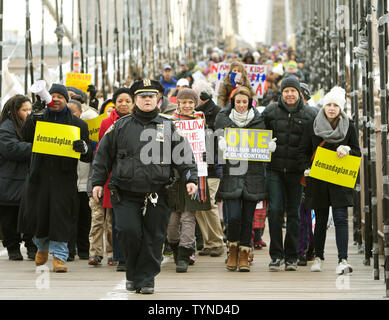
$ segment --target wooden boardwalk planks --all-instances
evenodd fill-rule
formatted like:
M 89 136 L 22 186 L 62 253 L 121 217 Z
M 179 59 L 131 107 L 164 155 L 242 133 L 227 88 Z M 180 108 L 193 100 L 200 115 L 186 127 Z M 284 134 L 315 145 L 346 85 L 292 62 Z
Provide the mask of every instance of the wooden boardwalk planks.
M 268 272 L 268 264 L 270 260 L 267 247 L 260 250 L 255 250 L 254 262 L 249 273 L 230 272 L 225 269 L 224 256 L 215 258 L 196 256 L 196 263 L 189 267 L 189 272 L 184 274 L 175 273 L 175 266 L 172 258 L 165 258 L 161 272 L 156 279 L 156 293 L 152 295 L 144 295 L 129 293 L 125 290 L 124 285 L 125 274 L 121 272 L 116 272 L 114 267 L 107 266 L 105 259 L 102 266 L 98 267 L 88 266 L 87 261 L 77 259 L 68 263 L 69 272 L 65 274 L 56 274 L 50 271 L 43 273 L 36 273 L 34 261 L 9 261 L 4 248 L 0 245 L 0 300 L 22 300 L 26 299 L 73 300 L 121 299 L 130 300 L 274 300 L 292 299 L 303 300 L 351 300 L 355 299 L 366 300 L 384 299 L 385 289 L 383 277 L 383 257 L 380 257 L 381 280 L 374 281 L 372 275 L 372 267 L 363 266 L 363 255 L 357 253 L 357 247 L 350 243 L 349 248 L 349 261 L 354 268 L 354 272 L 347 276 L 339 276 L 334 273 L 337 262 L 337 254 L 335 240 L 335 229 L 333 225 L 328 231 L 327 237 L 324 267 L 323 272 L 317 273 L 310 272 L 311 261 L 307 267 L 298 267 L 297 272 Z M 266 228 L 264 239 L 269 245 L 269 236 Z M 52 266 L 50 257 L 47 267 L 51 270 Z M 25 248 L 21 251 L 25 254 Z

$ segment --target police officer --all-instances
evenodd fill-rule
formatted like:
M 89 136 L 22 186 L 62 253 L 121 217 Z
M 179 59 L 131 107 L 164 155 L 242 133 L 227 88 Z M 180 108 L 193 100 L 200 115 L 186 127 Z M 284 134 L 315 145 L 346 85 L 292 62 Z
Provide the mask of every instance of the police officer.
M 149 294 L 154 293 L 154 278 L 160 271 L 160 260 L 170 214 L 166 200 L 166 187 L 171 181 L 172 165 L 179 171 L 181 179 L 185 179 L 188 194 L 194 196 L 197 191 L 197 171 L 193 155 L 187 140 L 176 133 L 174 123 L 160 115 L 157 106 L 158 82 L 153 80 L 146 79 L 135 82 L 130 89 L 134 98 L 135 105 L 133 114 L 125 116 L 118 120 L 111 129 L 106 132 L 99 145 L 93 165 L 93 196 L 97 202 L 101 198 L 104 184 L 111 171 L 111 176 L 109 185 L 112 205 L 115 216 L 119 242 L 126 259 L 126 290 Z

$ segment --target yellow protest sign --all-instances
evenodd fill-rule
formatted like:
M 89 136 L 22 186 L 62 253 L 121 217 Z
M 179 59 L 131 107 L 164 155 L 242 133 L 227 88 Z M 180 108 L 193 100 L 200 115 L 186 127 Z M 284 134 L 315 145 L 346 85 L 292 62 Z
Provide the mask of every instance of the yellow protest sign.
M 102 121 L 108 117 L 109 116 L 105 113 L 103 113 L 103 114 L 95 118 L 88 120 L 83 120 L 88 124 L 89 134 L 89 139 L 96 142 L 99 142 L 99 131 L 101 124 Z
M 312 97 L 315 102 L 317 102 L 321 100 L 322 100 L 322 99 L 324 96 L 324 91 L 325 90 L 321 89 L 317 91 Z
M 68 157 L 75 158 L 79 159 L 81 154 L 73 150 L 73 141 L 80 139 L 80 128 L 75 126 L 66 125 L 47 122 L 37 121 L 32 151 L 36 153 L 48 154 L 52 155 Z
M 67 73 L 66 80 L 66 86 L 69 87 L 74 87 L 81 90 L 86 93 L 89 85 L 92 83 L 92 76 L 91 74 L 77 73 Z
M 339 159 L 336 152 L 320 147 L 318 147 L 314 158 L 309 176 L 320 180 L 332 183 L 338 185 L 350 188 L 354 188 L 358 174 L 360 166 L 361 158 L 349 155 Z
M 272 137 L 272 130 L 252 129 L 224 128 L 224 137 L 227 144 L 226 149 L 223 154 L 224 159 L 237 160 L 259 161 L 270 162 L 271 160 L 271 153 L 268 147 Z

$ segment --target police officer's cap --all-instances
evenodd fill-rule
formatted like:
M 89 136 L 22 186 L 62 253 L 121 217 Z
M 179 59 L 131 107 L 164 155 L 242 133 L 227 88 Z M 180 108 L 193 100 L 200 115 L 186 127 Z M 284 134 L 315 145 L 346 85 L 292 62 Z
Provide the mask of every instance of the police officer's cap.
M 160 91 L 161 87 L 160 89 L 161 84 L 157 81 L 156 80 L 144 79 L 145 80 L 141 80 L 134 82 L 130 89 L 132 96 L 140 95 L 145 96 L 151 96 L 156 94 Z

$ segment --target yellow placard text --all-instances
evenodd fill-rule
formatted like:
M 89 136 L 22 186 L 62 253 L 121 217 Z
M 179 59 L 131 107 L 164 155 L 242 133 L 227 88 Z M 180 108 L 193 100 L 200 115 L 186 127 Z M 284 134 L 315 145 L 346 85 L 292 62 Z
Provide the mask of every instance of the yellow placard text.
M 311 168 L 309 176 L 320 180 L 332 183 L 338 185 L 350 188 L 354 188 L 358 174 L 360 166 L 361 158 L 349 155 L 339 159 L 336 152 L 318 146 Z
M 79 73 L 67 73 L 66 80 L 66 86 L 69 87 L 74 87 L 81 90 L 86 93 L 87 93 L 88 86 L 92 83 L 92 76 L 91 74 Z
M 32 152 L 52 155 L 68 157 L 79 159 L 81 154 L 73 150 L 73 141 L 80 139 L 80 128 L 75 126 L 66 125 L 47 122 L 37 121 L 36 126 L 34 139 L 33 144 Z
M 89 139 L 96 142 L 99 142 L 99 131 L 102 121 L 108 117 L 109 116 L 105 113 L 103 113 L 103 114 L 95 118 L 88 120 L 83 120 L 88 124 L 89 134 Z

